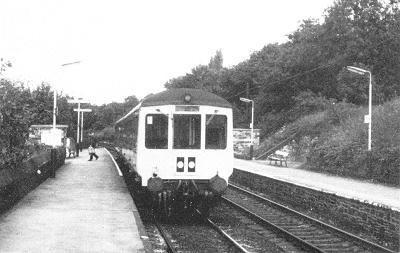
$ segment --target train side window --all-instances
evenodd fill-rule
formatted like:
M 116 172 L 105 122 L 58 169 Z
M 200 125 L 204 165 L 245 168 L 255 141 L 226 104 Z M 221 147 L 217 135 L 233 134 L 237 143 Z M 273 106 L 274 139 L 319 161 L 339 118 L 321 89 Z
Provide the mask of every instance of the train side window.
M 145 130 L 145 147 L 149 149 L 168 149 L 168 116 L 161 114 L 146 114 L 145 125 L 146 123 Z
M 200 149 L 201 124 L 201 115 L 175 114 L 174 117 L 174 138 L 173 149 Z
M 227 117 L 224 115 L 206 115 L 206 139 L 205 148 L 208 149 L 225 149 L 227 145 Z

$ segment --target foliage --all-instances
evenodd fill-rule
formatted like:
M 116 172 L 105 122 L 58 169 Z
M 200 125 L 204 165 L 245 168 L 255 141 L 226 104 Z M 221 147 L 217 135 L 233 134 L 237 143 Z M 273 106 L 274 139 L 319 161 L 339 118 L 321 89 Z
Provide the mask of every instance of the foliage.
M 12 81 L 5 79 L 0 79 L 0 169 L 5 167 L 14 168 L 20 166 L 20 162 L 30 154 L 44 148 L 36 146 L 34 143 L 29 142 L 28 137 L 29 127 L 33 124 L 51 124 L 53 111 L 53 92 L 48 84 L 43 83 L 34 90 L 30 90 L 24 87 L 22 83 Z M 67 97 L 60 95 L 58 97 L 58 124 L 66 124 L 72 126 L 75 121 L 73 109 L 67 103 Z
M 277 145 L 282 141 L 291 137 L 292 141 L 288 143 L 292 151 L 291 156 L 298 159 L 307 158 L 307 162 L 303 168 L 336 175 L 353 177 L 398 186 L 400 182 L 400 99 L 396 99 L 381 106 L 375 107 L 373 111 L 372 138 L 372 152 L 367 152 L 368 126 L 362 121 L 368 109 L 343 102 L 329 105 L 325 111 L 311 114 L 302 117 L 282 128 L 274 134 L 265 139 L 255 151 L 255 156 L 260 155 Z
M 200 65 L 192 69 L 192 73 L 188 74 L 184 76 L 172 79 L 168 81 L 165 85 L 166 88 L 194 88 L 203 89 L 218 94 L 221 90 L 221 81 L 223 73 L 225 70 L 223 67 L 223 57 L 221 51 L 217 51 L 215 56 L 211 58 L 208 65 Z
M 0 149 L 0 167 L 8 166 L 11 167 L 15 167 L 25 156 L 24 145 L 27 138 L 29 125 L 31 120 L 30 106 L 27 102 L 30 96 L 29 91 L 20 84 L 15 85 L 5 79 L 0 79 Z
M 322 171 L 338 175 L 355 177 L 399 186 L 400 180 L 400 137 L 399 133 L 400 125 L 400 100 L 398 99 L 373 109 L 372 140 L 372 152 L 367 152 L 367 138 L 368 136 L 367 125 L 363 123 L 363 115 L 367 112 L 366 108 L 357 109 L 353 108 L 342 108 L 340 113 L 330 114 L 335 115 L 334 120 L 330 116 L 330 122 L 340 123 L 328 131 L 322 134 L 312 147 L 310 153 L 311 162 L 308 164 L 308 168 L 315 170 Z
M 124 102 L 120 103 L 114 102 L 108 104 L 104 104 L 100 106 L 92 106 L 94 112 L 90 114 L 86 122 L 86 127 L 92 131 L 99 131 L 106 128 L 114 125 L 116 121 L 125 115 L 139 103 L 139 101 L 134 94 L 125 98 Z
M 211 91 L 228 99 L 236 109 L 234 117 L 242 121 L 234 123 L 240 126 L 249 124 L 250 118 L 248 105 L 240 101 L 239 97 L 246 97 L 255 101 L 255 125 L 263 129 L 263 136 L 267 136 L 300 117 L 317 110 L 324 110 L 326 105 L 323 101 L 311 101 L 312 97 L 325 98 L 328 102 L 343 101 L 360 105 L 365 105 L 368 98 L 368 76 L 361 76 L 350 72 L 344 68 L 351 65 L 370 70 L 373 76 L 373 104 L 380 104 L 397 96 L 400 92 L 400 28 L 400 20 L 399 1 L 359 0 L 339 0 L 326 10 L 323 22 L 315 20 L 303 20 L 298 29 L 288 36 L 289 41 L 282 44 L 268 44 L 260 50 L 253 53 L 250 58 L 230 68 L 222 68 L 222 54 L 219 50 L 208 65 L 200 65 L 192 69 L 192 73 L 172 79 L 166 84 L 166 88 L 179 87 L 188 87 L 204 89 Z M 312 104 L 306 105 L 300 105 L 298 101 L 305 97 Z
M 25 88 L 22 83 L 15 82 L 5 79 L 0 79 L 0 168 L 9 167 L 13 168 L 20 166 L 20 162 L 28 155 L 42 148 L 36 146 L 28 140 L 28 132 L 30 125 L 37 124 L 52 124 L 53 116 L 53 105 L 54 93 L 49 84 L 44 83 L 32 90 Z M 101 106 L 90 106 L 94 109 L 92 113 L 85 115 L 84 133 L 92 132 L 96 130 L 102 129 L 114 124 L 116 120 L 120 118 L 135 106 L 140 101 L 134 96 L 128 96 L 123 103 L 113 103 Z M 69 126 L 67 136 L 74 137 L 76 133 L 76 120 L 77 114 L 68 102 L 71 97 L 61 94 L 57 94 L 57 124 L 64 124 Z
M 0 58 L 0 76 L 4 70 L 5 71 L 7 67 L 12 67 L 12 65 L 10 61 L 7 61 L 2 58 Z

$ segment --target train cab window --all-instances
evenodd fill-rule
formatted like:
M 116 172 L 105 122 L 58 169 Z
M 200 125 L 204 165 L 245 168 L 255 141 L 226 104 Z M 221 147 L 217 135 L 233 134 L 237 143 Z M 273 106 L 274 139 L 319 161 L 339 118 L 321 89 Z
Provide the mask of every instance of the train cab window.
M 146 115 L 145 125 L 146 123 L 145 132 L 145 144 L 146 148 L 151 149 L 167 149 L 168 147 L 168 116 L 161 114 L 148 114 L 149 115 Z
M 223 115 L 206 115 L 206 139 L 205 148 L 208 149 L 225 149 L 227 145 L 227 117 Z
M 200 149 L 201 124 L 201 115 L 176 114 L 174 116 L 174 138 L 173 149 Z

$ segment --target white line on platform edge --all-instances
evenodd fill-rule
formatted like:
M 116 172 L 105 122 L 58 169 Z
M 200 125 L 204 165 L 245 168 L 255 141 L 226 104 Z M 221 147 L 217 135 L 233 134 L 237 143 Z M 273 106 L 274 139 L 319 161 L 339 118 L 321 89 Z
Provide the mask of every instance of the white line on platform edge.
M 107 152 L 111 158 L 118 172 L 119 176 L 123 176 L 121 171 L 118 165 L 110 152 L 105 148 L 104 148 Z

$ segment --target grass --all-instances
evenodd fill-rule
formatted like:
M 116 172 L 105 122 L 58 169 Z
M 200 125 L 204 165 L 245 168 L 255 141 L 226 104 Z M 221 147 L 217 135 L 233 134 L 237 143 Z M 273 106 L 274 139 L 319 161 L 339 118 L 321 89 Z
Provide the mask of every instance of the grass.
M 344 103 L 335 104 L 324 111 L 305 116 L 286 126 L 279 131 L 262 142 L 254 154 L 260 154 L 296 132 L 296 136 L 288 145 L 293 160 L 304 161 L 302 168 L 319 172 L 365 180 L 398 187 L 400 183 L 400 99 L 396 99 L 382 105 L 373 107 L 372 118 L 372 151 L 367 151 L 368 125 L 363 122 L 364 116 L 367 112 L 367 108 Z

